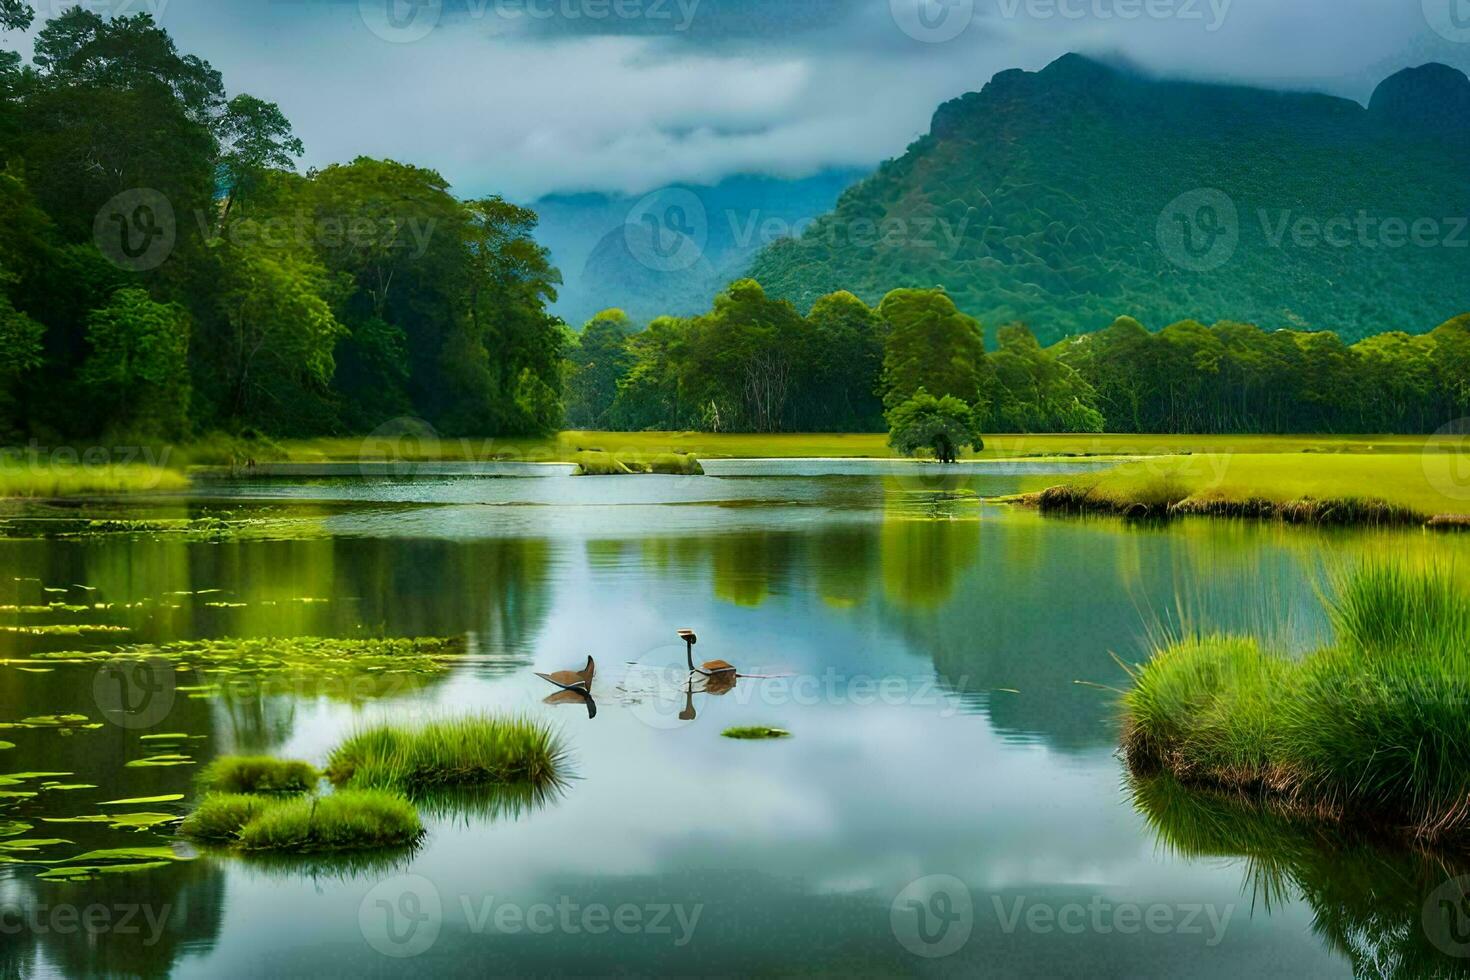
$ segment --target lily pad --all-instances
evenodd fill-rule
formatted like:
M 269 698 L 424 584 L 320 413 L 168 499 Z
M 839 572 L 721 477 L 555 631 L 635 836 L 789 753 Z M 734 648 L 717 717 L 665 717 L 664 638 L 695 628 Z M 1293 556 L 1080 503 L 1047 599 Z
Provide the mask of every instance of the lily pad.
M 0 851 L 12 853 L 19 852 L 27 852 L 61 844 L 70 844 L 74 842 L 63 839 L 41 839 L 19 839 L 0 841 Z
M 9 742 L 0 740 L 0 751 L 14 749 L 15 747 L 14 743 Z
M 194 765 L 198 763 L 191 757 L 175 753 L 151 756 L 143 759 L 134 760 L 126 763 L 125 768 L 163 767 Z
M 100 806 L 116 806 L 139 805 L 183 801 L 184 794 L 170 794 L 151 797 L 108 801 L 101 802 Z
M 0 821 L 0 838 L 11 837 L 21 834 L 33 829 L 33 825 L 22 821 L 15 821 Z
M 51 824 L 107 824 L 110 830 L 146 830 L 161 825 L 178 821 L 183 819 L 176 814 L 152 812 L 110 815 L 101 814 L 62 818 L 43 817 L 41 821 Z
M 51 792 L 62 792 L 84 790 L 97 788 L 96 784 L 65 784 L 53 782 L 42 783 L 41 790 Z
M 188 859 L 181 856 L 168 846 L 117 848 L 91 851 L 68 859 L 62 863 L 69 865 L 84 862 L 113 861 L 180 861 Z
M 42 880 L 76 882 L 92 880 L 105 875 L 128 874 L 170 867 L 171 861 L 157 861 L 125 864 L 86 866 L 69 866 L 48 869 L 37 874 L 37 878 Z
M 190 735 L 183 733 L 165 733 L 161 734 L 150 734 L 141 736 L 139 740 L 145 742 L 160 741 L 180 741 L 189 739 Z

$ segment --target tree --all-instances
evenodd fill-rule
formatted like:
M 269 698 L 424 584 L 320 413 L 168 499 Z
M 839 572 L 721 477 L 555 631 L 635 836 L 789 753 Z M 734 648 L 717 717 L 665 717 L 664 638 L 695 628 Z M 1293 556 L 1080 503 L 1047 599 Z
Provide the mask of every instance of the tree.
M 815 430 L 871 431 L 882 423 L 883 408 L 878 392 L 881 381 L 887 326 L 877 313 L 850 292 L 841 291 L 818 298 L 807 317 L 811 332 L 810 371 L 802 395 L 801 428 Z
M 218 169 L 226 194 L 221 221 L 227 221 L 239 196 L 258 184 L 266 170 L 289 170 L 304 152 L 303 142 L 294 135 L 291 125 L 277 105 L 243 94 L 230 100 L 214 126 L 215 135 L 220 147 Z
M 999 349 L 987 359 L 994 370 L 988 420 L 992 430 L 1007 432 L 1101 432 L 1104 426 L 1103 415 L 1095 408 L 1095 394 L 1091 386 L 1076 370 L 1041 348 L 1034 335 L 1024 324 L 1011 324 L 998 330 Z
M 889 411 L 890 445 L 904 456 L 914 456 L 925 450 L 931 451 L 940 462 L 953 463 L 965 446 L 972 446 L 977 452 L 985 448 L 973 411 L 964 401 L 953 396 L 937 398 L 921 387 L 909 398 Z
M 25 0 L 0 0 L 0 30 L 24 30 L 30 27 L 34 17 L 34 12 Z
M 81 378 L 95 407 L 103 412 L 107 428 L 114 431 L 176 440 L 187 434 L 190 396 L 188 365 L 190 326 L 188 313 L 176 304 L 154 302 L 143 289 L 120 289 L 106 306 L 93 312 L 88 320 L 87 339 L 92 350 L 82 370 Z
M 598 314 L 586 324 L 576 341 L 569 349 L 569 376 L 567 382 L 567 423 L 576 428 L 596 429 L 607 428 L 619 385 L 633 367 L 636 358 L 629 349 L 629 336 L 634 331 L 626 313 L 619 309 L 609 309 Z
M 934 393 L 936 397 L 954 396 L 970 406 L 982 409 L 981 386 L 985 350 L 980 323 L 960 312 L 942 290 L 900 289 L 890 292 L 879 305 L 878 314 L 888 325 L 882 384 L 884 407 L 890 411 L 913 397 L 922 388 Z

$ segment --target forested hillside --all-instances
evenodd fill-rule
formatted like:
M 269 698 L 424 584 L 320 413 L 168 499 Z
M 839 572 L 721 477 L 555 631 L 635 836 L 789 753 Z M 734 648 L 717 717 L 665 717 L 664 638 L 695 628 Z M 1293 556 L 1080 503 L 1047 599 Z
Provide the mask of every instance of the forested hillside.
M 1105 327 L 1120 315 L 1159 325 L 1186 319 L 1248 321 L 1262 326 L 1335 331 L 1350 342 L 1388 330 L 1422 331 L 1463 311 L 1470 259 L 1470 81 L 1459 71 L 1436 65 L 1405 71 L 1384 82 L 1368 107 L 1333 97 L 1147 79 L 1071 54 L 1036 73 L 1004 71 L 983 88 L 939 107 L 929 133 L 843 197 L 799 239 L 777 242 L 758 256 L 750 273 L 773 294 L 805 308 L 824 293 L 847 289 L 872 304 L 893 288 L 943 286 L 962 310 L 991 326 L 1024 321 L 1044 343 Z

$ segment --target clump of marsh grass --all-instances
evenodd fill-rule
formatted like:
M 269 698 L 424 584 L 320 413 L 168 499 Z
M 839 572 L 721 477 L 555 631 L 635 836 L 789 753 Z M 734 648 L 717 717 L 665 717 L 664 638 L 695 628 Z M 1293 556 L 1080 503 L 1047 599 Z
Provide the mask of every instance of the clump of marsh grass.
M 475 716 L 436 721 L 415 729 L 389 723 L 357 732 L 335 749 L 328 760 L 327 777 L 338 786 L 396 789 L 411 793 L 445 787 L 519 783 L 552 784 L 559 782 L 566 754 L 556 733 L 544 724 L 522 717 Z
M 322 774 L 307 762 L 293 760 L 282 760 L 264 756 L 225 756 L 214 760 L 199 774 L 198 783 L 205 792 L 229 794 L 259 794 L 304 793 L 315 788 Z
M 1124 746 L 1135 773 L 1167 771 L 1184 782 L 1267 795 L 1292 809 L 1335 820 L 1407 829 L 1414 837 L 1433 841 L 1470 836 L 1470 659 L 1470 593 L 1448 568 L 1413 569 L 1381 561 L 1333 579 L 1327 602 L 1336 637 L 1332 644 L 1298 659 L 1250 638 L 1218 634 L 1189 637 L 1157 650 L 1150 660 L 1133 671 L 1135 686 L 1125 697 Z
M 723 737 L 739 740 L 761 740 L 790 738 L 791 732 L 782 729 L 765 726 L 738 726 L 726 729 L 722 733 Z
M 179 829 L 184 836 L 201 840 L 221 842 L 237 840 L 242 829 L 278 801 L 269 797 L 234 793 L 213 793 L 204 797 L 194 811 L 185 818 Z
M 296 797 L 274 802 L 242 827 L 239 833 L 240 846 L 246 850 L 304 852 L 406 847 L 416 843 L 424 833 L 423 824 L 415 807 L 400 795 L 379 790 L 343 790 L 324 797 Z

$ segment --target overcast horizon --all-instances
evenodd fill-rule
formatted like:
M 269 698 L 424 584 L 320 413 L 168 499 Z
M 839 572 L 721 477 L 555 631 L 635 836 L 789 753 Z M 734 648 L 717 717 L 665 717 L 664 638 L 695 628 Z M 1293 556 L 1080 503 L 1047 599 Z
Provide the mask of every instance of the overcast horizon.
M 219 68 L 231 93 L 246 92 L 279 103 L 306 144 L 303 169 L 369 154 L 436 168 L 462 196 L 496 192 L 517 200 L 584 191 L 638 193 L 674 182 L 712 184 L 737 173 L 799 178 L 835 168 L 868 168 L 894 156 L 925 131 L 938 104 L 979 87 L 1008 67 L 1036 70 L 1068 51 L 1119 58 L 1153 74 L 1318 90 L 1366 102 L 1374 84 L 1400 68 L 1437 59 L 1464 69 L 1470 62 L 1470 23 L 1446 1 L 1300 0 L 1289 7 L 1271 0 L 537 0 L 96 0 L 81 5 L 100 12 L 152 13 L 183 49 Z M 73 3 L 36 3 L 39 17 L 29 36 L 7 35 L 4 42 L 30 57 L 31 37 L 44 19 Z

